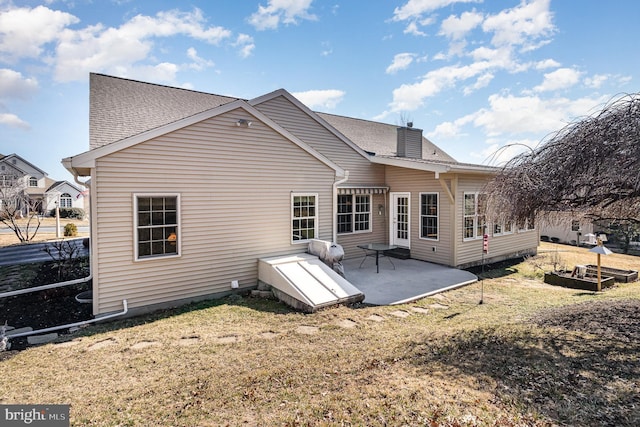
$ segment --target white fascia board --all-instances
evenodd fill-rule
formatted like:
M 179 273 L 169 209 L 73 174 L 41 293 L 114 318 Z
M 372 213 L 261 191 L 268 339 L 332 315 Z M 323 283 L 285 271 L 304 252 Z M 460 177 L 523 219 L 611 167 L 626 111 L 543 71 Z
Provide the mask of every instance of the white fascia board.
M 114 142 L 92 150 L 62 160 L 63 166 L 69 170 L 87 169 L 94 168 L 96 159 L 103 157 L 146 141 L 180 129 L 199 122 L 228 112 L 238 108 L 243 109 L 310 154 L 336 171 L 336 175 L 343 176 L 344 170 L 324 156 L 290 133 L 245 101 L 237 100 L 202 112 L 119 141 Z
M 450 167 L 446 165 L 427 163 L 401 159 L 384 157 L 371 156 L 369 160 L 373 163 L 399 167 L 403 168 L 419 170 L 437 173 L 445 173 L 450 171 Z
M 370 160 L 370 156 L 361 148 L 349 139 L 327 122 L 310 109 L 291 94 L 284 89 L 280 89 L 253 99 L 248 101 L 251 105 L 255 106 L 270 100 L 279 96 L 283 96 L 311 118 L 324 127 L 335 136 L 363 157 Z

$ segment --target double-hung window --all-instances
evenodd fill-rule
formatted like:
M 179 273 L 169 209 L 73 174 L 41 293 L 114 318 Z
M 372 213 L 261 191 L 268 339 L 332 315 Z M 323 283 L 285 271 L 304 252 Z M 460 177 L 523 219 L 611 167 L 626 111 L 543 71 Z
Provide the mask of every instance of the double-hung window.
M 433 240 L 438 240 L 439 235 L 438 232 L 438 218 L 439 214 L 438 193 L 420 193 L 420 210 L 421 238 Z
M 38 187 L 38 179 L 34 177 L 29 177 L 28 184 L 29 187 Z
M 305 242 L 318 236 L 318 195 L 309 193 L 292 193 L 291 199 L 292 219 L 292 242 L 296 243 L 301 242 Z
M 484 205 L 486 197 L 483 193 L 464 193 L 463 220 L 463 238 L 466 240 L 481 238 L 483 237 L 485 230 L 485 226 Z
M 338 233 L 344 233 L 365 232 L 371 230 L 371 200 L 370 195 L 364 195 L 348 194 L 346 195 L 338 195 L 337 204 L 337 212 Z
M 178 194 L 164 194 L 160 195 L 150 194 L 134 194 L 135 216 L 134 221 L 136 230 L 135 241 L 135 256 L 136 260 L 168 256 L 179 256 L 179 214 L 180 198 Z

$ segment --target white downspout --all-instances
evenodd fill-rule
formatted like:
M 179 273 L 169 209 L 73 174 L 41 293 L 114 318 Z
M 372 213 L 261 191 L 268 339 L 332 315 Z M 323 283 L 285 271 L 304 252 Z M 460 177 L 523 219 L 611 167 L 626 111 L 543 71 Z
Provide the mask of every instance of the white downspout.
M 349 178 L 349 173 L 348 169 L 345 173 L 344 178 L 334 182 L 333 187 L 333 232 L 332 239 L 333 243 L 337 243 L 337 216 L 338 210 L 337 205 L 338 185 L 345 183 Z

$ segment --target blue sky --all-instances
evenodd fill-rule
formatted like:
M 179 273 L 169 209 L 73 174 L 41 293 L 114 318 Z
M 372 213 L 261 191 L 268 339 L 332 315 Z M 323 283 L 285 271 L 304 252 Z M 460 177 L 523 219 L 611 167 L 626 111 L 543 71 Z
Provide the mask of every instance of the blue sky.
M 637 0 L 520 0 L 406 0 L 390 1 L 260 0 L 172 1 L 82 0 L 16 1 L 0 0 L 0 154 L 17 153 L 58 179 L 71 179 L 59 160 L 88 150 L 88 75 L 94 72 L 243 98 L 252 98 L 283 87 L 314 110 L 395 124 L 411 121 L 431 140 L 461 162 L 480 163 L 501 162 L 523 149 L 523 145 L 533 146 L 571 120 L 593 113 L 616 94 L 639 92 L 640 55 L 638 51 L 640 4 Z

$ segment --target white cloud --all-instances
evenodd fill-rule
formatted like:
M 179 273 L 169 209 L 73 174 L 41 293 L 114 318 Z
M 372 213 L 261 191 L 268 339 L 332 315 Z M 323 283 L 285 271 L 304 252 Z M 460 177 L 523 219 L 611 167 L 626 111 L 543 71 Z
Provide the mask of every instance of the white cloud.
M 556 68 L 561 66 L 562 65 L 558 62 L 552 59 L 544 59 L 546 60 L 539 61 L 535 64 L 535 68 L 539 70 L 541 70 L 551 68 Z
M 79 22 L 78 18 L 68 13 L 52 10 L 44 6 L 38 6 L 32 9 L 28 8 L 16 8 L 0 11 L 0 58 L 9 61 L 25 57 L 39 57 L 43 52 L 43 46 L 56 40 L 62 30 L 68 26 Z
M 4 125 L 10 127 L 22 129 L 26 130 L 30 129 L 30 125 L 24 121 L 14 114 L 6 113 L 0 113 L 0 125 Z
M 246 34 L 239 34 L 233 46 L 240 47 L 240 51 L 239 53 L 242 58 L 246 58 L 250 56 L 255 48 L 254 39 L 250 36 Z
M 481 61 L 469 65 L 459 66 L 449 66 L 434 70 L 426 74 L 420 82 L 412 84 L 404 84 L 393 91 L 393 100 L 390 105 L 393 112 L 403 111 L 406 110 L 411 111 L 418 108 L 422 105 L 425 98 L 432 97 L 439 93 L 446 88 L 453 87 L 457 83 L 481 74 L 491 67 L 491 63 L 485 61 Z
M 395 55 L 391 64 L 387 67 L 386 72 L 388 74 L 393 74 L 398 71 L 403 70 L 409 67 L 409 66 L 413 61 L 416 55 L 412 53 L 400 53 Z
M 231 32 L 221 27 L 207 27 L 202 12 L 196 9 L 192 12 L 184 12 L 176 11 L 160 12 L 154 17 L 138 15 L 117 28 L 105 28 L 101 25 L 90 26 L 77 31 L 66 29 L 60 35 L 60 42 L 57 48 L 57 57 L 54 77 L 59 81 L 67 81 L 83 79 L 91 71 L 107 72 L 122 76 L 130 76 L 134 68 L 153 69 L 161 72 L 153 74 L 159 76 L 167 76 L 175 71 L 165 63 L 156 65 L 138 65 L 136 64 L 148 58 L 152 49 L 154 38 L 184 35 L 212 44 L 216 44 L 231 36 Z
M 192 63 L 188 64 L 188 68 L 194 69 L 199 71 L 213 66 L 215 65 L 213 61 L 204 59 L 198 56 L 197 50 L 193 47 L 187 48 L 187 54 L 188 58 L 192 60 Z
M 581 98 L 577 99 L 557 98 L 544 99 L 537 96 L 520 96 L 494 94 L 489 97 L 489 107 L 471 114 L 474 126 L 481 128 L 487 136 L 496 136 L 504 134 L 518 134 L 529 133 L 545 135 L 550 132 L 561 129 L 570 121 L 577 117 L 588 114 L 595 106 L 600 105 L 607 100 L 607 96 L 596 98 Z
M 480 76 L 472 86 L 466 86 L 463 90 L 464 95 L 468 95 L 480 89 L 488 86 L 490 82 L 494 79 L 494 75 L 491 73 L 487 73 Z
M 483 23 L 482 27 L 485 32 L 493 33 L 492 43 L 496 46 L 511 45 L 522 45 L 525 49 L 534 46 L 539 46 L 533 42 L 549 36 L 556 30 L 552 20 L 553 15 L 550 10 L 550 0 L 533 0 L 529 2 L 522 1 L 519 5 L 513 8 L 504 10 L 494 15 L 488 16 Z
M 26 78 L 19 72 L 9 69 L 0 69 L 0 99 L 8 99 L 12 98 L 25 99 L 29 98 L 38 88 L 38 81 L 32 78 Z
M 539 92 L 551 91 L 568 88 L 578 83 L 582 74 L 582 73 L 574 69 L 568 68 L 560 68 L 552 72 L 544 74 L 544 81 L 539 85 L 534 87 L 534 91 Z
M 455 40 L 463 38 L 465 35 L 479 25 L 483 20 L 483 15 L 474 11 L 470 12 L 464 12 L 458 17 L 452 15 L 442 21 L 441 26 L 440 34 Z
M 596 74 L 595 76 L 585 78 L 584 81 L 585 85 L 588 87 L 596 89 L 600 88 L 610 77 L 609 75 Z
M 416 19 L 422 17 L 423 14 L 432 12 L 438 9 L 443 8 L 456 3 L 461 3 L 478 2 L 478 0 L 408 0 L 407 3 L 400 7 L 395 8 L 393 20 L 398 21 L 402 21 L 410 19 Z
M 300 100 L 303 104 L 312 109 L 323 108 L 332 109 L 336 107 L 342 100 L 344 98 L 345 92 L 340 90 L 331 89 L 329 90 L 311 90 L 303 92 L 299 92 L 293 93 L 293 96 Z
M 315 15 L 308 13 L 313 0 L 268 0 L 268 6 L 258 5 L 258 11 L 249 16 L 249 23 L 259 30 L 276 29 L 281 23 L 286 25 L 291 24 L 297 24 L 299 19 L 314 20 L 318 19 Z
M 419 30 L 418 26 L 416 22 L 412 22 L 407 25 L 407 26 L 403 32 L 406 34 L 410 34 L 416 36 L 426 36 L 426 33 Z
M 442 139 L 448 139 L 453 138 L 459 135 L 461 130 L 459 125 L 455 122 L 446 121 L 437 125 L 434 130 L 426 135 L 429 139 L 433 140 Z

